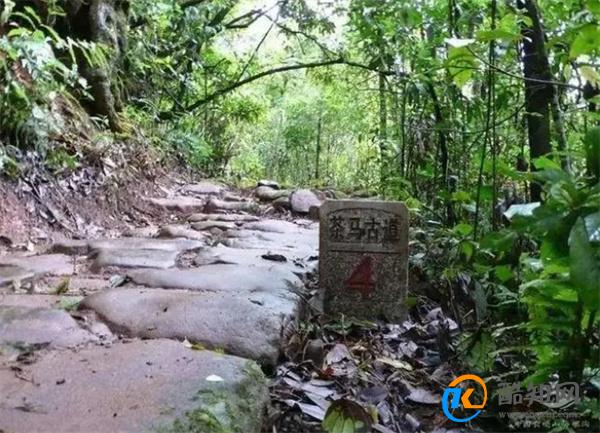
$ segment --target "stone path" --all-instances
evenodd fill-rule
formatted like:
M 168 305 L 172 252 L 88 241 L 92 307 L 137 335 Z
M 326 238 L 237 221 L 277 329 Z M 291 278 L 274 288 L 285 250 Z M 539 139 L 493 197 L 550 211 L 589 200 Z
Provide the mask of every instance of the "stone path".
M 255 216 L 273 208 L 272 200 L 303 215 L 314 211 L 321 201 L 310 191 L 281 191 L 276 183 L 261 182 L 252 197 L 244 198 L 213 182 L 186 185 L 169 197 L 151 198 L 150 202 L 170 213 L 180 214 L 174 223 L 155 228 L 141 227 L 114 239 L 64 240 L 55 242 L 45 250 L 33 253 L 13 252 L 0 256 L 0 432 L 221 432 L 258 433 L 268 400 L 267 381 L 260 367 L 271 369 L 277 365 L 283 344 L 304 311 L 304 277 L 315 270 L 317 263 L 318 223 L 305 219 L 290 221 Z

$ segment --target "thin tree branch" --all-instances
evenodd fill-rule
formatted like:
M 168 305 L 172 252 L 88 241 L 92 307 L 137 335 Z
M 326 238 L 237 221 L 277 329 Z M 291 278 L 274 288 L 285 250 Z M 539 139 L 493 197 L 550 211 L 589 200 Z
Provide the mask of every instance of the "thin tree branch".
M 211 94 L 203 98 L 198 100 L 184 109 L 188 112 L 195 110 L 201 106 L 214 100 L 219 97 L 247 84 L 255 81 L 264 77 L 287 71 L 315 68 L 339 64 L 343 64 L 354 67 L 359 68 L 373 72 L 383 73 L 385 75 L 398 75 L 395 71 L 381 71 L 373 67 L 344 59 L 345 58 L 336 58 L 327 60 L 283 66 L 264 71 L 243 79 L 217 90 Z M 163 119 L 168 119 L 174 116 L 172 112 L 163 112 L 158 116 Z M 402 76 L 406 75 L 400 74 Z
M 242 78 L 246 71 L 258 52 L 260 48 L 272 30 L 275 24 L 277 23 L 277 19 L 272 20 L 272 22 L 270 26 L 266 32 L 264 34 L 252 53 L 250 57 L 244 66 L 242 70 L 238 76 L 236 81 L 238 81 Z M 280 16 L 278 14 L 277 18 Z
M 534 82 L 540 84 L 560 86 L 574 89 L 579 91 L 583 91 L 582 87 L 564 82 L 549 80 L 540 79 L 529 77 L 525 77 L 505 70 L 495 65 L 491 65 L 486 59 L 482 58 L 475 53 L 471 48 L 467 47 L 467 48 L 471 53 L 476 58 L 486 65 L 488 67 L 499 73 L 524 81 Z

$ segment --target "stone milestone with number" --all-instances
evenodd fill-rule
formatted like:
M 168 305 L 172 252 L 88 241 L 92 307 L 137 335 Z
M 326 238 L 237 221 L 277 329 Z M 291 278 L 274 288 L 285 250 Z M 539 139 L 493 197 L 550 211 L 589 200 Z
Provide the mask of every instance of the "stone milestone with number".
M 319 278 L 321 288 L 324 292 L 325 312 L 330 315 L 344 315 L 373 320 L 383 318 L 390 320 L 398 320 L 404 317 L 406 310 L 404 304 L 408 282 L 408 211 L 404 203 L 396 202 L 351 200 L 328 200 L 320 207 L 320 245 Z

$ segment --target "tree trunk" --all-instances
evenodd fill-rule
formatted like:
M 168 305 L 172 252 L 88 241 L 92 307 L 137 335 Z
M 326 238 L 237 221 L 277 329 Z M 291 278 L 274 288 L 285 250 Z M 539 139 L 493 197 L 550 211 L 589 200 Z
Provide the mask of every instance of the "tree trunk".
M 566 171 L 570 171 L 570 160 L 568 152 L 568 147 L 563 117 L 563 114 L 560 108 L 558 92 L 556 88 L 553 92 L 553 96 L 551 102 L 552 119 L 555 133 L 557 140 L 557 149 L 561 152 L 560 159 L 562 168 Z
M 538 7 L 535 0 L 517 0 L 517 8 L 525 10 L 526 15 L 531 19 L 532 23 L 531 27 L 523 26 L 521 31 L 523 36 L 523 72 L 525 80 L 525 90 L 528 132 L 528 138 L 530 150 L 530 165 L 534 159 L 551 153 L 550 130 L 550 106 L 552 102 L 554 91 L 553 85 L 538 81 L 550 81 L 552 77 L 545 48 L 545 38 Z M 530 185 L 531 201 L 541 201 L 542 195 L 542 189 L 540 184 L 533 181 Z M 535 169 L 531 164 L 531 170 Z
M 322 118 L 320 113 L 319 116 L 317 125 L 316 148 L 315 172 L 315 180 L 318 180 L 320 175 L 319 169 L 320 165 L 321 143 L 321 136 Z
M 378 137 L 381 161 L 380 168 L 380 190 L 382 194 L 384 193 L 387 176 L 387 166 L 386 155 L 387 151 L 386 147 L 387 135 L 387 101 L 385 76 L 383 73 L 379 73 L 379 132 Z

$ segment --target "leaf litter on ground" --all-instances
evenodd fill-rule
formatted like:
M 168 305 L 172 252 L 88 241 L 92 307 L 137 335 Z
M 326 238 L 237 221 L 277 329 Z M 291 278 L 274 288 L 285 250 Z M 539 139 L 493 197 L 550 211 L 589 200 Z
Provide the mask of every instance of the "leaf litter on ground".
M 459 326 L 438 307 L 428 300 L 418 303 L 412 308 L 409 316 L 404 322 L 392 324 L 355 321 L 346 318 L 336 321 L 328 320 L 317 314 L 304 323 L 293 337 L 293 344 L 285 350 L 288 361 L 278 367 L 271 385 L 272 406 L 264 433 L 358 433 L 369 432 L 392 433 L 457 433 L 443 414 L 440 405 L 443 388 L 458 374 L 452 353 Z M 347 416 L 342 421 L 328 418 L 336 407 L 355 408 L 345 412 Z M 437 338 L 441 328 L 447 330 L 447 341 Z

